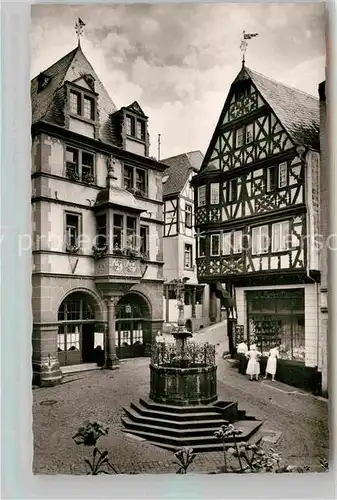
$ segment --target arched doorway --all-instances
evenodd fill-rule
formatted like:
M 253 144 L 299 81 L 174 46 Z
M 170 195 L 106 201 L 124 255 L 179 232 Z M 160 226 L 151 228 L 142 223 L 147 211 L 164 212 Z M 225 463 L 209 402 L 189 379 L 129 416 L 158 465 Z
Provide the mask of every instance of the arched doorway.
M 97 310 L 97 304 L 94 298 L 90 294 L 83 292 L 74 292 L 66 297 L 60 305 L 58 313 L 58 337 L 57 342 L 59 362 L 61 366 L 95 362 L 97 361 L 97 353 L 96 349 L 99 344 L 102 350 L 104 349 L 104 324 L 95 320 L 95 310 Z
M 144 356 L 146 342 L 147 343 L 151 341 L 151 333 L 150 308 L 146 300 L 140 295 L 136 293 L 129 293 L 120 299 L 116 309 L 116 353 L 119 358 L 127 358 Z

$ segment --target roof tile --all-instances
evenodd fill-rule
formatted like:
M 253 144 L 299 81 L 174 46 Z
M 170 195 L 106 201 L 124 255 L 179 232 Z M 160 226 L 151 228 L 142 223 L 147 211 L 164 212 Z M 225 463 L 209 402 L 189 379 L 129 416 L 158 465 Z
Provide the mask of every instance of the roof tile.
M 185 185 L 191 171 L 192 170 L 199 171 L 204 157 L 200 151 L 193 151 L 191 152 L 185 153 L 161 160 L 161 163 L 167 164 L 169 168 L 165 172 L 165 177 L 169 176 L 163 186 L 163 197 L 181 192 Z

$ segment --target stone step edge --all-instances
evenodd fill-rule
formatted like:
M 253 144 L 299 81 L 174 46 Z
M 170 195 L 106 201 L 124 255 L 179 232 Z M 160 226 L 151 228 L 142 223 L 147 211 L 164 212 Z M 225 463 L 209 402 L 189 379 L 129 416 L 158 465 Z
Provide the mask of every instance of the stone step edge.
M 204 426 L 188 427 L 176 427 L 172 425 L 170 421 L 166 421 L 162 423 L 157 421 L 155 422 L 150 420 L 150 419 L 146 422 L 138 420 L 134 420 L 128 415 L 125 417 L 121 417 L 123 425 L 135 427 L 136 426 L 142 426 L 142 428 L 161 429 L 167 434 L 180 436 L 181 435 L 189 435 L 202 433 L 205 435 L 219 430 L 222 424 L 217 422 L 212 423 Z
M 179 418 L 184 418 L 188 419 L 189 418 L 193 420 L 195 418 L 209 417 L 211 416 L 217 419 L 222 418 L 222 413 L 218 412 L 206 412 L 186 413 L 168 412 L 157 410 L 151 409 L 146 407 L 140 406 L 134 403 L 131 403 L 131 409 L 138 410 L 140 414 L 145 413 L 153 415 L 161 416 L 161 415 L 170 417 L 174 421 L 179 421 Z M 186 419 L 181 421 L 187 421 Z
M 141 436 L 143 434 L 149 435 L 161 438 L 161 441 L 177 441 L 181 440 L 188 441 L 197 441 L 208 440 L 217 440 L 213 430 L 211 432 L 214 434 L 208 435 L 205 434 L 200 436 L 187 436 L 179 435 L 179 431 L 175 433 L 177 435 L 170 435 L 160 434 L 160 432 L 165 432 L 167 431 L 172 432 L 172 429 L 167 428 L 163 427 L 153 426 L 148 426 L 145 424 L 140 424 L 130 421 L 128 422 L 129 419 L 122 417 L 121 419 L 126 430 L 131 433 Z M 241 441 L 247 441 L 252 434 L 257 431 L 263 422 L 255 421 L 255 425 L 244 434 L 239 436 Z M 151 432 L 151 428 L 152 430 L 157 429 L 159 432 Z M 135 426 L 139 428 L 134 429 Z
M 165 423 L 173 426 L 184 427 L 193 426 L 198 426 L 203 427 L 211 425 L 216 425 L 219 427 L 222 425 L 226 424 L 227 421 L 220 418 L 215 419 L 211 420 L 182 420 L 184 421 L 166 419 L 162 418 L 157 418 L 150 416 L 146 416 L 140 413 L 138 413 L 132 408 L 123 408 L 124 412 L 129 416 L 130 414 L 136 419 L 141 419 L 145 421 L 146 424 L 147 420 L 149 423 L 156 422 L 161 425 Z
M 168 405 L 164 403 L 158 403 L 153 401 L 149 398 L 140 398 L 140 403 L 147 408 L 154 409 L 159 408 L 171 410 L 173 411 L 170 413 L 181 413 L 183 414 L 191 412 L 195 412 L 196 409 L 198 409 L 198 413 L 206 413 L 210 411 L 219 413 L 223 412 L 231 406 L 237 405 L 237 402 L 227 402 L 217 401 L 211 404 L 207 405 L 194 405 L 186 406 L 172 405 Z M 219 404 L 220 403 L 227 406 L 220 407 Z

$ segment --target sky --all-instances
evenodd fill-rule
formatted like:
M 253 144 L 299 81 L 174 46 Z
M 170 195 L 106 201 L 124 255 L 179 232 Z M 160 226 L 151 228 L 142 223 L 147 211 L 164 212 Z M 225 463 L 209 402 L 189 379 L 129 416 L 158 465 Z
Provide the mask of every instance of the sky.
M 161 159 L 194 150 L 206 151 L 231 84 L 241 68 L 240 42 L 243 31 L 259 34 L 249 42 L 246 54 L 246 66 L 280 82 L 317 96 L 319 83 L 325 79 L 325 29 L 323 3 L 282 4 L 276 3 L 242 4 L 229 3 L 217 4 L 110 4 L 83 5 L 33 5 L 31 16 L 31 78 L 46 69 L 77 46 L 77 39 L 74 26 L 79 16 L 85 23 L 81 48 L 118 108 L 137 101 L 149 119 L 149 129 L 151 144 L 150 155 L 157 157 L 157 136 L 161 133 Z

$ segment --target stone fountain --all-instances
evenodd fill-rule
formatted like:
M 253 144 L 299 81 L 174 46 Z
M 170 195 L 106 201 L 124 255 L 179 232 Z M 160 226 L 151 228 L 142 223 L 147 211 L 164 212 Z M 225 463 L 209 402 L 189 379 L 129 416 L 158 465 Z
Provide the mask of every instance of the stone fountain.
M 185 279 L 173 281 L 177 295 L 179 312 L 177 326 L 173 331 L 174 343 L 154 343 L 152 347 L 150 366 L 150 390 L 149 397 L 143 397 L 136 403 L 132 402 L 129 408 L 124 408 L 125 416 L 121 418 L 126 432 L 138 436 L 157 446 L 174 451 L 184 446 L 192 447 L 195 452 L 204 452 L 222 450 L 222 444 L 214 434 L 224 423 L 235 422 L 236 427 L 241 430 L 240 440 L 247 441 L 253 436 L 262 423 L 251 417 L 247 416 L 245 411 L 239 410 L 237 402 L 219 401 L 217 397 L 217 368 L 215 358 L 215 346 L 208 343 L 203 344 L 187 340 L 194 335 L 185 328 L 184 315 L 184 291 Z
M 175 345 L 165 344 L 157 344 L 153 345 L 150 369 L 150 398 L 154 401 L 171 405 L 179 405 L 183 406 L 208 404 L 217 400 L 216 380 L 215 347 L 209 344 L 196 344 L 188 345 L 186 341 L 194 335 L 185 328 L 184 313 L 184 279 L 175 281 L 178 304 L 178 317 L 177 326 L 172 333 L 175 340 Z

